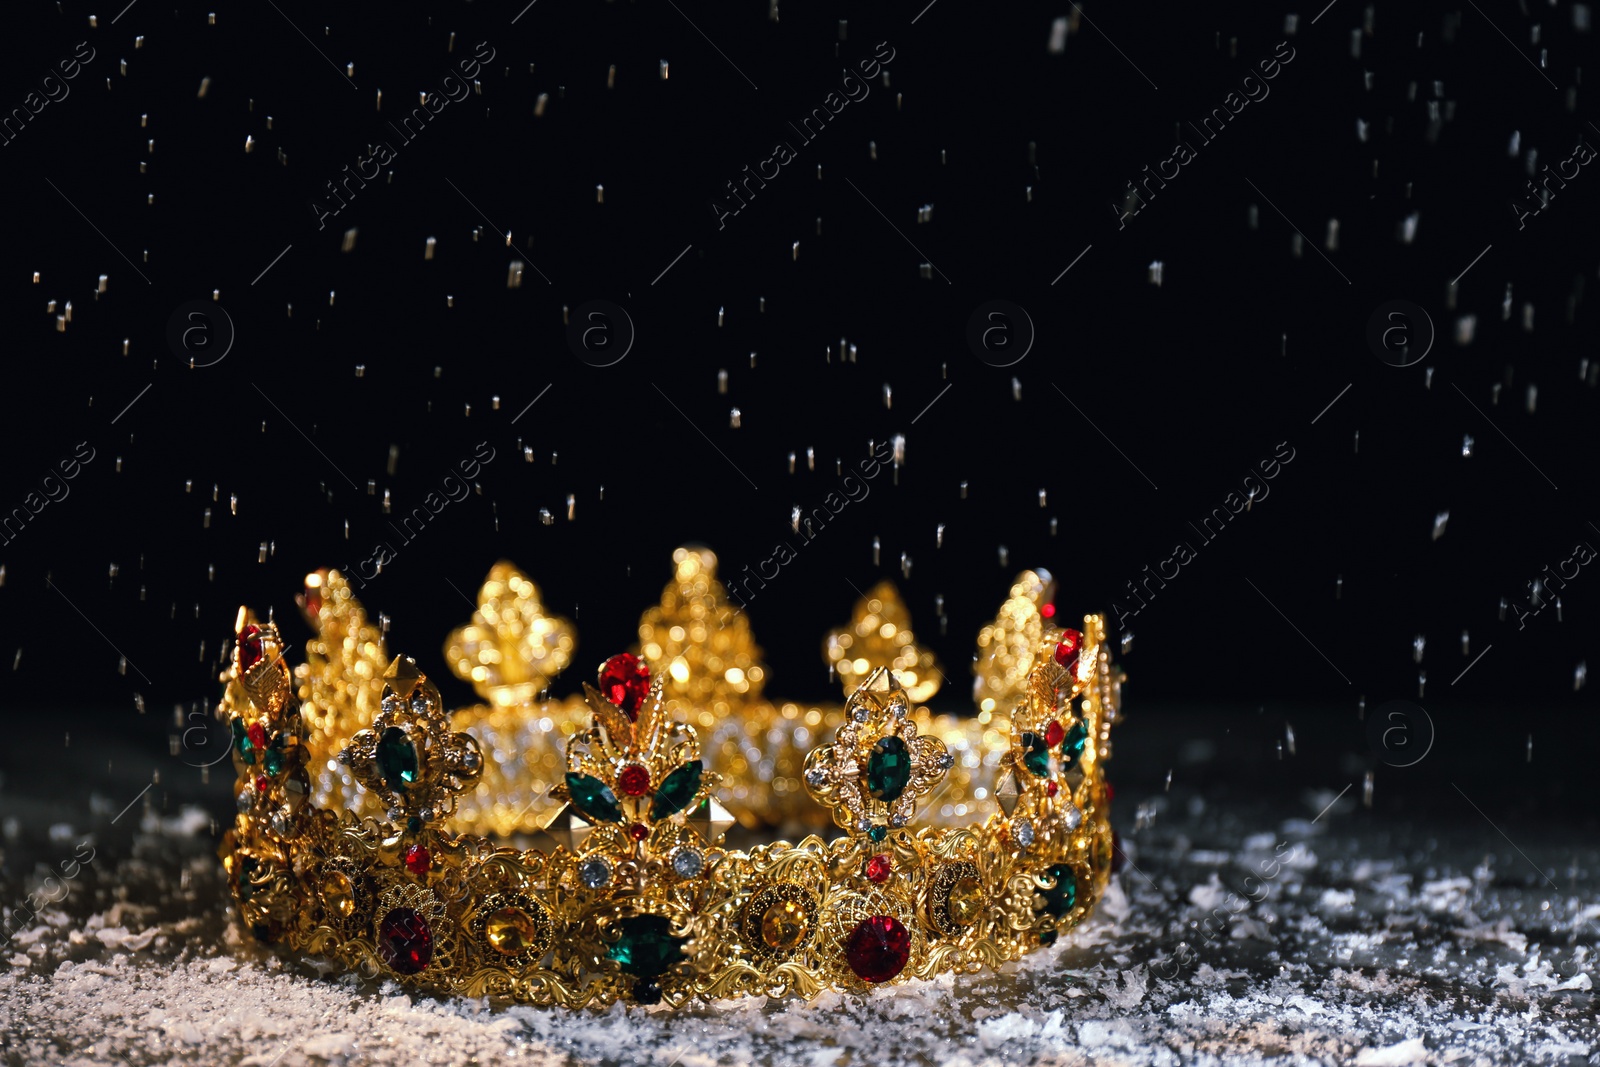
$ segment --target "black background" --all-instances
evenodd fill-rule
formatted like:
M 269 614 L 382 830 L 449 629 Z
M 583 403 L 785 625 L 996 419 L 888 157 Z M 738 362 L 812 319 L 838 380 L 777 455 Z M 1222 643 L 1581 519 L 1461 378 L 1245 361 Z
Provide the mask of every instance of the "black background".
M 1186 540 L 1200 551 L 1129 623 L 1129 727 L 1142 704 L 1222 723 L 1245 711 L 1328 719 L 1339 744 L 1365 751 L 1357 699 L 1421 702 L 1474 772 L 1536 737 L 1541 755 L 1593 750 L 1595 689 L 1573 690 L 1597 634 L 1592 564 L 1524 628 L 1498 606 L 1583 541 L 1599 546 L 1595 413 L 1596 177 L 1586 167 L 1519 231 L 1513 208 L 1530 173 L 1600 139 L 1581 79 L 1595 48 L 1571 4 L 1335 4 L 1301 11 L 1293 34 L 1277 5 L 1085 6 L 1063 54 L 1047 51 L 1051 23 L 1072 5 L 877 4 L 692 6 L 667 2 L 173 4 L 140 0 L 129 8 L 32 2 L 11 15 L 0 84 L 9 111 L 84 40 L 96 58 L 0 152 L 9 202 L 0 265 L 7 329 L 2 508 L 9 512 L 84 440 L 97 457 L 0 552 L 0 665 L 5 715 L 40 746 L 11 745 L 5 765 L 37 768 L 63 729 L 140 737 L 125 762 L 193 776 L 167 747 L 187 709 L 214 704 L 219 658 L 240 602 L 277 613 L 294 645 L 306 636 L 291 600 L 309 569 L 356 566 L 386 540 L 399 554 L 359 595 L 455 700 L 469 700 L 438 651 L 493 561 L 514 559 L 581 633 L 575 674 L 630 643 L 683 541 L 711 544 L 729 577 L 791 542 L 790 508 L 817 508 L 873 442 L 905 434 L 905 461 L 810 541 L 748 609 L 771 669 L 768 694 L 805 700 L 832 697 L 820 641 L 878 577 L 894 577 L 954 684 L 939 699 L 961 706 L 974 636 L 1023 566 L 1050 568 L 1065 615 L 1131 604 L 1123 588 Z M 1200 121 L 1286 40 L 1295 57 L 1186 167 L 1119 226 L 1122 188 L 1171 154 L 1176 124 Z M 569 349 L 562 312 L 596 298 L 626 307 L 638 339 L 620 364 L 591 367 Z M 1022 363 L 997 369 L 968 350 L 968 316 L 996 297 L 1026 307 L 1038 336 Z M 1386 366 L 1364 340 L 1369 314 L 1394 298 L 1424 307 L 1439 337 L 1416 366 Z M 175 310 L 215 292 L 238 334 L 225 360 L 195 369 L 166 339 Z M 390 126 L 483 41 L 494 51 L 469 99 L 450 103 L 408 144 Z M 805 145 L 789 130 L 885 41 L 890 77 Z M 1294 452 L 1265 499 L 1204 547 L 1191 529 L 1284 441 Z M 468 497 L 404 544 L 391 527 L 482 443 L 495 449 Z M 711 199 L 782 139 L 798 157 L 720 228 Z M 311 201 L 382 139 L 396 158 L 321 229 Z M 521 288 L 506 287 L 508 263 L 526 258 Z

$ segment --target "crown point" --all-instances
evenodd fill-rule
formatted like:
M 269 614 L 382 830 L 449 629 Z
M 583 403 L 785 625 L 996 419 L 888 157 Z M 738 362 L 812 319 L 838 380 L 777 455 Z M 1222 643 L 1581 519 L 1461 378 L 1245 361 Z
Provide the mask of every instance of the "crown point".
M 566 848 L 569 852 L 576 853 L 580 852 L 586 839 L 592 831 L 594 824 L 585 819 L 574 804 L 569 803 L 555 809 L 545 820 L 541 828 L 542 832 L 553 840 L 556 845 Z
M 708 796 L 686 819 L 687 824 L 705 841 L 711 845 L 716 845 L 735 824 L 736 820 L 728 810 L 712 796 Z
M 898 683 L 905 688 L 911 703 L 924 704 L 937 693 L 942 676 L 932 652 L 917 643 L 909 612 L 892 581 L 885 578 L 857 601 L 849 625 L 831 631 L 824 642 L 824 654 L 844 684 L 848 695 L 877 667 L 888 667 L 896 673 Z
M 402 699 L 408 699 L 422 677 L 422 673 L 413 658 L 404 655 L 396 656 L 385 671 L 383 677 L 387 685 Z
M 711 549 L 700 545 L 685 545 L 674 550 L 673 555 L 676 576 L 679 581 L 689 580 L 701 574 L 710 577 L 715 577 L 717 566 L 717 557 Z
M 885 667 L 878 667 L 861 685 L 863 691 L 876 693 L 889 693 L 899 688 L 892 671 Z

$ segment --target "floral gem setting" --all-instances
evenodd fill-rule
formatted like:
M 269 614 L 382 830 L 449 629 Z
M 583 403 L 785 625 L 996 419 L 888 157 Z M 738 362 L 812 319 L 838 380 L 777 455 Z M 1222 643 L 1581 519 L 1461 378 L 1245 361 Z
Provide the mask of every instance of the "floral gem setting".
M 835 824 L 880 842 L 890 829 L 899 829 L 911 823 L 918 798 L 934 790 L 954 763 L 944 741 L 934 736 L 919 736 L 908 694 L 890 669 L 881 667 L 874 671 L 847 700 L 844 724 L 837 730 L 833 743 L 813 750 L 806 760 L 804 778 L 807 790 L 818 802 L 831 809 Z

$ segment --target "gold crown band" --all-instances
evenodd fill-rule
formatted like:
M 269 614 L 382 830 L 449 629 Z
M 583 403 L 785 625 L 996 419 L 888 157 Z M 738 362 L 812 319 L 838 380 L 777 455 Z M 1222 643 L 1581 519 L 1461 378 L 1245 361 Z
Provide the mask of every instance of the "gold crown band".
M 1023 572 L 996 619 L 979 633 L 975 718 L 930 715 L 924 706 L 944 676 L 915 638 L 893 585 L 884 582 L 859 603 L 851 624 L 829 635 L 823 650 L 849 695 L 842 707 L 771 703 L 760 696 L 767 673 L 744 616 L 729 609 L 709 550 L 677 550 L 673 583 L 640 623 L 638 652 L 610 657 L 580 699 L 547 700 L 548 682 L 570 663 L 576 639 L 569 621 L 545 615 L 537 587 L 508 563 L 492 569 L 471 624 L 450 634 L 445 658 L 485 703 L 447 714 L 437 689 L 408 657 L 394 658 L 337 571 L 310 575 L 300 606 L 318 631 L 292 681 L 277 628 L 241 610 L 220 716 L 231 721 L 239 814 L 220 851 L 242 919 L 256 938 L 438 991 L 565 1005 L 867 990 L 874 985 L 1000 966 L 1080 922 L 1106 889 L 1114 847 L 1103 767 L 1120 701 L 1121 672 L 1112 664 L 1101 615 L 1085 616 L 1081 632 L 1051 625 L 1053 584 L 1045 572 Z M 736 850 L 725 846 L 734 809 L 745 826 L 844 831 Z

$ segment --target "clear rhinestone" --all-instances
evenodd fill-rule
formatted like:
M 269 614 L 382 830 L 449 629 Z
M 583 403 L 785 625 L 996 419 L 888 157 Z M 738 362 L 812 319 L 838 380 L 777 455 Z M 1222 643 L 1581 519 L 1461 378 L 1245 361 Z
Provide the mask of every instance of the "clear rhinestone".
M 936 762 L 940 770 L 947 770 L 954 765 L 954 758 L 952 754 L 946 751 L 939 755 Z
M 287 808 L 277 810 L 271 815 L 270 822 L 273 833 L 279 837 L 287 839 L 295 836 L 295 826 L 290 812 Z
M 900 828 L 906 825 L 908 821 L 908 815 L 897 813 L 891 815 L 889 819 L 889 826 L 896 828 Z
M 677 851 L 672 858 L 672 868 L 679 878 L 690 879 L 698 876 L 704 868 L 704 859 L 702 853 L 692 848 L 684 848 Z
M 389 714 L 394 714 L 400 711 L 405 707 L 404 703 L 399 696 L 392 691 L 386 688 L 382 698 L 382 711 Z
M 348 766 L 352 763 L 353 758 L 353 751 L 348 747 L 340 750 L 336 757 L 338 762 L 343 765 Z
M 414 715 L 426 715 L 428 711 L 428 702 L 425 694 L 420 688 L 411 696 L 410 707 Z
M 822 788 L 827 784 L 829 776 L 825 768 L 819 766 L 808 769 L 805 773 L 805 778 L 807 783 L 814 788 Z
M 1024 818 L 1017 818 L 1011 824 L 1011 833 L 1013 838 L 1020 847 L 1025 849 L 1030 847 L 1035 841 L 1035 830 L 1032 822 Z
M 578 864 L 577 871 L 580 880 L 588 889 L 599 889 L 604 887 L 610 882 L 612 874 L 610 865 L 605 859 L 598 857 L 593 857 Z
M 857 723 L 865 723 L 869 717 L 869 710 L 863 705 L 859 705 L 852 710 L 852 717 Z
M 871 829 L 872 824 L 870 818 L 863 816 L 857 819 L 857 830 L 864 833 Z
M 893 710 L 894 717 L 898 720 L 904 720 L 907 716 L 908 712 L 908 708 L 902 704 L 897 704 Z
M 1065 804 L 1063 820 L 1069 831 L 1076 830 L 1081 824 L 1083 820 L 1083 815 L 1080 809 L 1069 800 Z
M 247 784 L 244 788 L 240 789 L 236 796 L 236 808 L 240 813 L 244 813 L 248 811 L 252 805 L 254 798 L 253 788 Z

